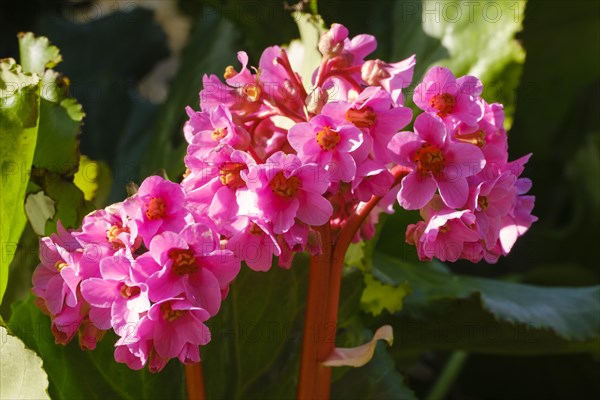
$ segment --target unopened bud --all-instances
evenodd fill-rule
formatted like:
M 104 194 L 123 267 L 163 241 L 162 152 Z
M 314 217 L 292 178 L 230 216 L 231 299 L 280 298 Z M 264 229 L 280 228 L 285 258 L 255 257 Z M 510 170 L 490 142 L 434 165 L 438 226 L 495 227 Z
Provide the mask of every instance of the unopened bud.
M 342 25 L 333 23 L 329 31 L 325 32 L 321 37 L 318 44 L 318 48 L 322 55 L 329 58 L 335 57 L 340 54 L 343 50 L 344 46 L 344 41 L 348 36 L 349 30 Z
M 361 69 L 361 76 L 364 81 L 369 85 L 374 86 L 378 86 L 383 78 L 384 79 L 389 78 L 390 76 L 386 69 L 387 65 L 386 63 L 378 59 L 374 60 L 369 60 L 364 63 Z
M 309 93 L 305 101 L 306 108 L 309 113 L 318 114 L 322 111 L 321 110 L 328 100 L 328 92 L 324 89 L 319 87 Z

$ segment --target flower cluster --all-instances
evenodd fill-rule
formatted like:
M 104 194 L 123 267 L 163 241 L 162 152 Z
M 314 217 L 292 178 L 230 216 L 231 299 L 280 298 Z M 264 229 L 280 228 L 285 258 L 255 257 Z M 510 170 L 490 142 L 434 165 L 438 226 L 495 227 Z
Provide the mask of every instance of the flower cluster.
M 186 363 L 200 361 L 199 346 L 210 342 L 210 332 L 203 322 L 217 313 L 230 283 L 239 271 L 240 263 L 231 251 L 222 248 L 217 232 L 210 220 L 197 218 L 187 210 L 185 195 L 181 186 L 157 176 L 151 176 L 142 183 L 137 193 L 123 202 L 85 216 L 81 229 L 70 232 L 58 225 L 58 232 L 41 240 L 39 252 L 41 261 L 33 276 L 33 292 L 38 298 L 37 305 L 52 318 L 52 330 L 57 343 L 66 344 L 78 333 L 80 346 L 84 349 L 94 349 L 107 330 L 112 329 L 119 336 L 115 350 L 115 359 L 137 370 L 147 364 L 152 372 L 160 371 L 171 357 Z
M 137 370 L 148 364 L 151 371 L 160 371 L 168 360 L 176 357 L 185 363 L 199 361 L 199 347 L 211 340 L 205 321 L 217 313 L 242 260 L 255 271 L 268 271 L 276 256 L 280 266 L 288 268 L 297 252 L 321 253 L 320 226 L 329 224 L 334 240 L 349 219 L 367 204 L 377 203 L 355 234 L 354 241 L 371 239 L 381 212 L 392 213 L 396 199 L 404 209 L 420 210 L 424 220 L 407 228 L 406 240 L 416 246 L 420 259 L 497 261 L 532 224 L 533 196 L 525 196 L 532 182 L 520 177 L 528 156 L 509 163 L 502 105 L 485 103 L 480 80 L 470 76 L 456 79 L 447 68 L 433 67 L 414 91 L 413 102 L 424 111 L 414 121 L 414 131 L 401 131 L 412 123 L 413 110 L 404 105 L 406 90 L 412 82 L 415 56 L 396 63 L 364 59 L 377 48 L 374 36 L 363 34 L 350 39 L 346 27 L 334 23 L 317 44 L 323 60 L 312 76 L 312 88 L 305 87 L 285 49 L 275 46 L 265 49 L 256 68 L 249 67 L 247 53 L 238 52 L 239 67 L 226 67 L 223 81 L 215 75 L 204 76 L 199 112 L 188 107 L 184 135 L 189 144 L 185 158 L 186 171 L 180 184 L 154 176 L 143 181 L 137 193 L 123 202 L 86 216 L 80 230 L 68 232 L 59 225 L 57 233 L 40 241 L 41 262 L 32 279 L 39 306 L 52 317 L 52 328 L 58 343 L 68 343 L 78 331 L 81 347 L 93 349 L 106 330 L 113 329 L 118 336 L 114 358 Z
M 483 259 L 489 263 L 495 263 L 500 256 L 508 253 L 519 236 L 525 233 L 537 218 L 531 215 L 535 197 L 526 195 L 531 186 L 531 181 L 520 176 L 530 155 L 509 163 L 507 137 L 504 127 L 503 106 L 497 103 L 489 104 L 481 98 L 482 84 L 476 77 L 466 76 L 457 79 L 447 68 L 435 67 L 426 73 L 422 83 L 417 86 L 413 97 L 414 103 L 425 112 L 416 117 L 413 132 L 400 132 L 394 136 L 388 147 L 394 155 L 394 160 L 413 169 L 402 181 L 397 197 L 400 205 L 406 209 L 419 209 L 424 220 L 408 227 L 406 234 L 407 242 L 416 245 L 420 260 L 430 260 L 435 257 L 443 261 L 455 261 L 462 257 L 476 263 Z

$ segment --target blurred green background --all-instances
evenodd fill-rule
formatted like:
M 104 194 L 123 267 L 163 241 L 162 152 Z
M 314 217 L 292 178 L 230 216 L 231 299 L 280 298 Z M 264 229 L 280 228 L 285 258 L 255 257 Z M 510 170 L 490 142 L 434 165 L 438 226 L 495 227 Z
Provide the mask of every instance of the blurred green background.
M 98 1 L 4 1 L 0 7 L 0 58 L 18 56 L 17 31 L 31 31 L 46 36 L 61 49 L 64 61 L 56 69 L 71 78 L 71 94 L 81 102 L 87 115 L 81 133 L 81 153 L 108 166 L 111 183 L 95 204 L 99 206 L 123 199 L 128 181 L 138 182 L 159 168 L 165 168 L 172 179 L 183 171 L 182 155 L 186 149 L 181 129 L 186 119 L 184 105 L 198 109 L 198 93 L 203 73 L 221 74 L 225 66 L 236 63 L 236 50 L 246 50 L 255 66 L 262 50 L 268 45 L 286 43 L 298 36 L 296 25 L 282 1 Z M 458 263 L 449 267 L 454 271 L 466 275 L 493 277 L 545 286 L 588 286 L 600 283 L 600 220 L 600 1 L 528 1 L 525 9 L 523 30 L 515 37 L 527 54 L 523 68 L 501 65 L 509 72 L 493 75 L 498 92 L 488 92 L 489 100 L 507 101 L 507 110 L 515 113 L 509 135 L 511 159 L 533 152 L 525 173 L 534 183 L 532 191 L 536 196 L 535 214 L 540 219 L 516 245 L 511 254 L 496 265 Z M 448 399 L 583 399 L 600 397 L 600 363 L 597 357 L 590 354 L 503 355 L 469 354 L 448 394 Z M 436 39 L 423 33 L 422 4 L 418 1 L 321 1 L 317 9 L 327 24 L 338 22 L 347 26 L 352 34 L 369 33 L 376 35 L 379 45 L 375 57 L 393 62 L 416 52 L 418 65 L 415 81 L 430 63 L 448 57 L 448 50 Z M 396 357 L 396 366 L 420 398 L 426 394 L 451 354 L 440 350 Z M 417 217 L 404 213 L 388 218 L 377 246 L 379 252 L 414 260 L 414 249 L 404 245 L 404 226 Z M 23 297 L 23 286 L 35 265 L 35 254 L 29 254 L 27 268 L 12 270 L 6 299 L 16 300 Z M 494 36 L 503 34 L 491 21 L 485 28 Z M 477 57 L 478 46 L 463 49 Z M 11 313 L 3 304 L 3 317 Z

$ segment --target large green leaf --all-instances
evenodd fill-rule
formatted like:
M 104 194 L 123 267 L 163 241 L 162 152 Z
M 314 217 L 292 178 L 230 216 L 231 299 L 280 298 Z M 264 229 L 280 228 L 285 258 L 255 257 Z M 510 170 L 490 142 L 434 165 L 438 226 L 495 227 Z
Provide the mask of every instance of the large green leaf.
M 287 271 L 274 265 L 268 272 L 262 273 L 254 272 L 244 266 L 236 281 L 231 285 L 230 292 L 218 315 L 210 321 L 212 340 L 203 350 L 202 354 L 208 398 L 245 398 L 249 397 L 272 398 L 293 398 L 296 389 L 295 385 L 299 359 L 298 354 L 301 338 L 304 313 L 304 304 L 308 274 L 306 258 L 301 258 Z
M 47 393 L 48 381 L 47 375 L 42 367 L 42 361 L 34 352 L 26 348 L 21 340 L 9 334 L 4 326 L 0 326 L 0 354 L 2 355 L 0 359 L 0 397 L 4 399 L 45 399 L 49 398 Z
M 52 398 L 69 399 L 148 399 L 183 398 L 183 366 L 178 362 L 171 362 L 160 374 L 150 374 L 147 370 L 139 371 L 130 370 L 126 365 L 115 362 L 113 356 L 116 337 L 108 333 L 93 351 L 82 351 L 75 342 L 65 346 L 55 344 L 50 328 L 50 319 L 35 306 L 33 295 L 28 300 L 15 305 L 9 325 L 12 331 L 30 348 L 36 351 L 42 359 L 50 382 L 49 391 Z
M 26 63 L 29 72 L 34 72 L 42 78 L 41 82 L 39 126 L 31 176 L 32 184 L 27 192 L 46 199 L 46 203 L 29 202 L 28 217 L 36 220 L 53 216 L 47 224 L 44 232 L 48 234 L 55 231 L 57 222 L 61 221 L 65 227 L 75 228 L 79 226 L 83 216 L 93 209 L 93 205 L 85 200 L 83 193 L 73 182 L 74 175 L 79 167 L 79 131 L 85 115 L 80 104 L 70 96 L 70 80 L 51 69 L 43 70 L 49 66 L 54 66 L 62 60 L 59 50 L 44 37 L 36 37 L 30 33 L 19 35 L 21 60 Z M 54 202 L 55 214 L 49 214 L 44 209 L 50 202 Z
M 508 115 L 507 124 L 510 125 L 514 111 L 514 93 L 518 86 L 525 57 L 525 52 L 514 36 L 521 30 L 525 11 L 525 0 L 509 2 L 500 2 L 492 0 L 475 2 L 443 0 L 427 0 L 422 3 L 423 28 L 425 33 L 439 40 L 450 55 L 446 58 L 434 61 L 438 65 L 442 65 L 451 69 L 456 76 L 467 75 L 474 75 L 480 78 L 486 87 L 483 96 L 488 101 L 500 102 L 504 104 Z
M 453 274 L 439 264 L 425 263 L 418 265 L 403 262 L 381 253 L 376 253 L 373 260 L 374 274 L 380 274 L 395 282 L 409 282 L 412 291 L 405 299 L 405 309 L 394 319 L 405 350 L 434 348 L 447 349 L 471 349 L 490 352 L 520 352 L 524 353 L 586 351 L 596 349 L 600 340 L 600 286 L 575 288 L 542 287 Z
M 40 88 L 38 76 L 24 73 L 14 60 L 10 59 L 0 60 L 0 119 L 1 135 L 0 152 L 2 167 L 2 178 L 0 207 L 0 219 L 2 224 L 0 242 L 2 246 L 2 259 L 0 263 L 0 302 L 6 288 L 8 276 L 8 268 L 13 257 L 18 242 L 26 222 L 24 207 L 24 202 L 29 173 L 33 159 L 39 127 Z

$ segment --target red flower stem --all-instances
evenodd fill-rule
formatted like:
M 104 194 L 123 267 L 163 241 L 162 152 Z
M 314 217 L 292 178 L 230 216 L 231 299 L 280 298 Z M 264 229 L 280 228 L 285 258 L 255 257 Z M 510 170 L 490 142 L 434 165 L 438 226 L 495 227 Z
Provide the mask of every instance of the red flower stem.
M 329 290 L 331 283 L 332 261 L 332 238 L 330 225 L 327 225 L 317 228 L 321 236 L 322 244 L 322 254 L 311 256 L 310 261 L 309 284 L 302 345 L 298 391 L 298 399 L 328 399 L 329 395 L 331 376 L 331 369 L 321 364 L 329 355 L 335 344 L 335 326 L 331 327 L 327 326 L 328 315 Z
M 374 196 L 355 212 L 343 226 L 334 245 L 330 225 L 317 228 L 321 236 L 322 244 L 322 255 L 311 256 L 310 261 L 309 286 L 303 337 L 298 390 L 298 399 L 330 399 L 331 368 L 321 365 L 334 350 L 342 275 L 345 255 L 349 246 L 361 225 L 381 199 L 381 196 Z M 395 180 L 391 187 L 396 186 L 411 170 L 401 166 L 395 166 L 392 170 Z
M 187 391 L 187 396 L 188 400 L 205 400 L 206 396 L 203 375 L 202 367 L 200 362 L 196 363 L 190 364 L 185 365 L 185 372 Z

